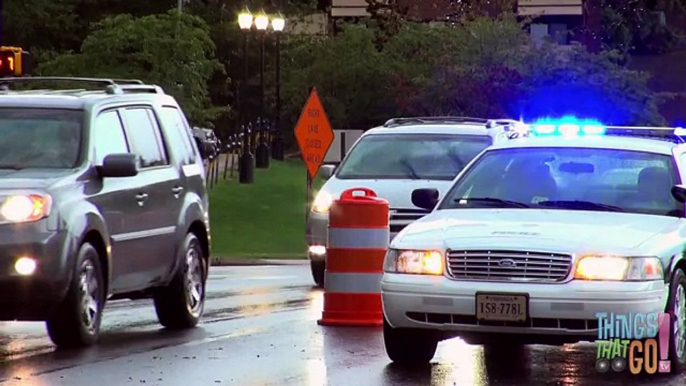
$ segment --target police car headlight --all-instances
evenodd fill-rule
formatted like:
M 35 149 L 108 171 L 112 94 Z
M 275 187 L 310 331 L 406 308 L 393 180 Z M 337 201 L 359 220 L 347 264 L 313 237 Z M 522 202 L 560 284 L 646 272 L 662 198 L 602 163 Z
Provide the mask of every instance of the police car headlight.
M 427 275 L 442 275 L 444 271 L 444 262 L 443 255 L 440 251 L 432 250 L 403 250 L 389 249 L 384 260 L 384 271 L 392 273 L 414 274 Z
M 326 214 L 329 210 L 335 198 L 330 194 L 324 191 L 320 191 L 315 198 L 312 205 L 312 211 L 321 214 Z
M 636 257 L 614 256 L 583 256 L 577 261 L 574 277 L 575 279 L 584 280 L 615 281 L 645 281 L 660 280 L 664 279 L 663 267 L 659 258 L 655 257 Z

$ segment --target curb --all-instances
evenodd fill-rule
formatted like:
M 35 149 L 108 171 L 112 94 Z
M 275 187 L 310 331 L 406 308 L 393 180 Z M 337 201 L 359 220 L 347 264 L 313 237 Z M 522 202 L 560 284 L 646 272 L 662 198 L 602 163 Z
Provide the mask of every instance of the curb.
M 232 258 L 213 258 L 211 262 L 211 266 L 282 266 L 305 265 L 309 263 L 309 260 L 305 259 L 254 259 Z

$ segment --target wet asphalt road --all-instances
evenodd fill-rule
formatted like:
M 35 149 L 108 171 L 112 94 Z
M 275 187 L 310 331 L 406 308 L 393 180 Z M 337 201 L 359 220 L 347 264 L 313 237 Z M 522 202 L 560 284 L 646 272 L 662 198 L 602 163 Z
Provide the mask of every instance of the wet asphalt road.
M 384 353 L 381 330 L 377 328 L 320 327 L 315 321 L 321 316 L 323 291 L 312 288 L 308 265 L 289 266 L 214 267 L 208 285 L 208 298 L 204 320 L 198 329 L 185 332 L 167 332 L 159 327 L 150 301 L 117 301 L 109 304 L 104 319 L 104 331 L 99 346 L 79 351 L 54 351 L 40 323 L 0 323 L 0 384 L 24 386 L 92 385 L 104 386 L 141 385 L 197 386 L 206 385 L 356 385 L 614 385 L 627 384 L 686 385 L 686 376 L 632 376 L 628 372 L 600 374 L 594 369 L 595 349 L 590 343 L 558 347 L 530 346 L 518 351 L 508 352 L 467 345 L 459 339 L 442 342 L 431 366 L 418 369 L 399 369 L 391 364 Z

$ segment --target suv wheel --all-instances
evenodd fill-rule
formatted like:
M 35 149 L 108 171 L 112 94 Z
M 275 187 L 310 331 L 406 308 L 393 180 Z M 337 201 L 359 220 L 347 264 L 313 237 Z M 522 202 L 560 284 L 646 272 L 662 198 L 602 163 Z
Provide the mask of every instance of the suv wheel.
M 325 261 L 310 261 L 312 275 L 315 282 L 318 287 L 324 287 L 325 269 Z
M 671 336 L 669 347 L 669 358 L 671 362 L 671 373 L 682 373 L 686 364 L 686 275 L 682 269 L 676 268 L 670 284 L 670 292 L 666 312 L 670 314 Z
M 400 329 L 392 328 L 384 317 L 383 333 L 385 349 L 388 356 L 395 363 L 405 366 L 419 366 L 428 364 L 433 358 L 436 352 L 439 339 L 429 331 L 406 329 Z
M 183 253 L 182 262 L 169 285 L 156 291 L 154 298 L 155 309 L 160 323 L 167 328 L 178 329 L 185 329 L 195 327 L 198 322 L 203 311 L 205 298 L 205 290 L 207 271 L 205 261 L 199 241 L 194 234 L 188 233 L 182 245 L 181 253 Z
M 97 250 L 89 243 L 84 243 L 78 251 L 74 274 L 67 295 L 57 311 L 46 323 L 49 336 L 56 345 L 61 348 L 72 348 L 88 346 L 94 344 L 98 339 L 106 295 L 103 274 Z

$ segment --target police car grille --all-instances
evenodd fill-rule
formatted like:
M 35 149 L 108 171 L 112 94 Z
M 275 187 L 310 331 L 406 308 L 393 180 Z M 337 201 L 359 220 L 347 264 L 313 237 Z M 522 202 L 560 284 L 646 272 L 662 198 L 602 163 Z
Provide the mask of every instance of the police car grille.
M 431 212 L 421 209 L 409 209 L 391 208 L 390 223 L 390 233 L 398 233 L 408 225 L 413 222 L 425 216 Z
M 449 250 L 447 254 L 447 269 L 449 276 L 458 279 L 505 281 L 513 280 L 542 281 L 548 282 L 564 280 L 570 272 L 572 263 L 572 256 L 565 254 L 525 251 L 483 250 Z

